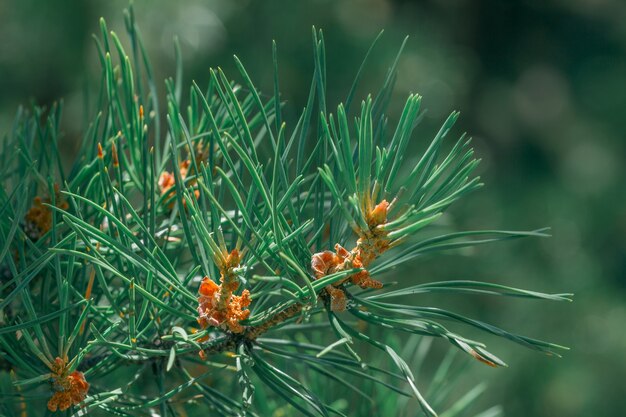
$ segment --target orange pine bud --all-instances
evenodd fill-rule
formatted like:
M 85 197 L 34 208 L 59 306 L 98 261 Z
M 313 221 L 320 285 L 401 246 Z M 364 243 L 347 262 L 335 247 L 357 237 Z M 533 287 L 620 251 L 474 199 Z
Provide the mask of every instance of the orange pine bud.
M 118 155 L 115 143 L 112 143 L 111 153 L 112 155 L 113 165 L 114 167 L 118 167 L 119 165 Z
M 239 322 L 249 317 L 250 311 L 245 308 L 251 304 L 250 294 L 248 290 L 244 290 L 240 296 L 232 295 L 232 291 L 228 289 L 226 284 L 218 285 L 208 277 L 204 277 L 199 289 L 198 306 L 198 323 L 204 328 L 211 326 L 214 327 L 224 327 L 235 333 L 239 333 L 243 332 L 244 328 Z
M 239 251 L 236 249 L 234 249 L 227 255 L 224 267 L 226 269 L 235 268 L 239 267 L 241 261 L 241 257 Z
M 179 170 L 182 178 L 184 179 L 187 177 L 190 165 L 190 161 L 189 160 L 185 160 L 179 163 Z
M 386 223 L 387 219 L 387 214 L 390 204 L 386 200 L 382 200 L 380 203 L 375 206 L 373 210 L 369 213 L 367 217 L 367 222 L 371 229 L 372 228 L 382 224 Z
M 158 182 L 159 188 L 160 186 L 161 194 L 162 194 L 166 193 L 175 183 L 175 179 L 173 174 L 167 171 L 164 171 L 160 176 Z
M 243 332 L 244 328 L 239 322 L 248 318 L 250 314 L 249 310 L 244 309 L 249 306 L 251 301 L 250 299 L 248 290 L 244 290 L 241 296 L 232 296 L 227 308 L 226 316 L 227 324 L 230 330 L 235 333 L 239 333 Z
M 67 375 L 67 361 L 57 357 L 52 367 L 52 385 L 54 392 L 47 405 L 48 409 L 53 412 L 58 410 L 63 411 L 68 410 L 71 406 L 80 404 L 86 397 L 90 384 L 86 381 L 83 372 L 75 371 Z

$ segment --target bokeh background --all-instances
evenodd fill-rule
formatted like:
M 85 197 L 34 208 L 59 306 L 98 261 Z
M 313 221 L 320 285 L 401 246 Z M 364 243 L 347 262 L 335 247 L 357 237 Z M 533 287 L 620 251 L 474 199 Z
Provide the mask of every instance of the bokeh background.
M 510 364 L 510 368 L 495 370 L 473 363 L 465 369 L 468 385 L 487 380 L 490 390 L 480 401 L 486 406 L 501 404 L 507 416 L 626 416 L 626 157 L 626 3 L 622 0 L 446 0 L 414 1 L 408 0 L 204 1 L 135 0 L 138 21 L 160 79 L 174 74 L 173 35 L 178 34 L 184 55 L 185 79 L 206 82 L 209 67 L 220 66 L 235 77 L 231 55 L 237 53 L 260 88 L 272 92 L 271 40 L 278 42 L 282 94 L 294 110 L 303 107 L 312 75 L 311 25 L 324 29 L 327 44 L 329 97 L 336 101 L 345 97 L 366 50 L 381 29 L 386 31 L 375 51 L 358 94 L 376 91 L 405 35 L 411 36 L 400 62 L 392 110 L 398 110 L 408 92 L 420 92 L 428 111 L 422 125 L 416 129 L 413 152 L 420 151 L 450 110 L 457 109 L 462 113 L 456 132 L 469 131 L 482 161 L 481 174 L 487 187 L 454 207 L 452 221 L 461 229 L 494 228 L 523 230 L 551 226 L 552 239 L 522 240 L 424 260 L 398 272 L 400 279 L 480 279 L 548 292 L 575 292 L 575 303 L 551 303 L 521 300 L 446 298 L 416 300 L 427 305 L 454 305 L 457 310 L 504 327 L 572 347 L 561 359 L 549 358 L 499 340 L 487 338 L 490 348 Z M 0 132 L 6 133 L 18 105 L 45 104 L 65 98 L 65 155 L 70 159 L 85 122 L 83 91 L 97 80 L 99 70 L 91 34 L 98 31 L 98 17 L 105 16 L 110 28 L 123 34 L 122 9 L 128 6 L 127 0 L 69 1 L 1 0 L 0 5 Z

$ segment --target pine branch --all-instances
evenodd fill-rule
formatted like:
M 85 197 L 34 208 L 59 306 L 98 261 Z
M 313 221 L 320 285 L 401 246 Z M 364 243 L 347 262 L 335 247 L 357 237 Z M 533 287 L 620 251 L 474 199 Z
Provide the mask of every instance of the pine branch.
M 427 352 L 430 337 L 447 341 L 453 348 L 489 366 L 505 366 L 486 346 L 448 329 L 443 323 L 449 322 L 478 329 L 552 356 L 565 347 L 514 333 L 455 312 L 409 301 L 433 292 L 569 301 L 572 294 L 548 294 L 471 280 L 390 283 L 385 273 L 402 264 L 445 251 L 526 237 L 546 237 L 545 231 L 450 231 L 439 221 L 449 207 L 483 185 L 473 173 L 479 163 L 465 134 L 449 145 L 459 113 L 453 111 L 415 161 L 410 154 L 422 115 L 420 95 L 410 94 L 392 134 L 387 136 L 387 110 L 404 42 L 379 91 L 365 98 L 355 113 L 357 88 L 369 51 L 344 102 L 333 106 L 328 99 L 324 33 L 313 28 L 314 69 L 306 107 L 295 121 L 282 115 L 277 46 L 273 44 L 274 90 L 269 97 L 258 91 L 240 58 L 234 57 L 240 85 L 219 69 L 211 69 L 206 87 L 194 82 L 185 94 L 180 46 L 176 43 L 176 77 L 167 80 L 165 103 L 158 98 L 154 73 L 131 7 L 124 16 L 131 52 L 102 19 L 95 44 L 102 67 L 100 97 L 73 167 L 64 173 L 57 144 L 62 102 L 47 109 L 19 110 L 15 124 L 0 152 L 0 261 L 2 281 L 0 285 L 0 366 L 13 370 L 9 404 L 45 414 L 45 406 L 25 404 L 24 387 L 47 401 L 50 412 L 78 407 L 75 416 L 98 409 L 119 416 L 143 415 L 158 409 L 161 416 L 172 415 L 200 397 L 207 410 L 226 415 L 266 415 L 268 406 L 288 403 L 303 415 L 345 415 L 326 390 L 330 382 L 350 389 L 357 401 L 373 391 L 392 416 L 402 402 L 394 395 L 413 397 L 427 416 L 445 404 L 450 362 L 426 385 L 416 369 L 426 355 L 414 356 L 419 346 Z M 482 387 L 457 400 L 443 415 L 455 415 L 482 392 Z M 129 379 L 113 384 L 105 375 L 124 369 Z M 408 333 L 406 348 L 394 342 L 394 332 Z M 145 377 L 155 383 L 149 388 L 139 384 Z

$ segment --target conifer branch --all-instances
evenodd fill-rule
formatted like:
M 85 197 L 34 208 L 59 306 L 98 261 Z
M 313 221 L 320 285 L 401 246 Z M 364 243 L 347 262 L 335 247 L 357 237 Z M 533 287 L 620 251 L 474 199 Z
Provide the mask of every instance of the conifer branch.
M 19 110 L 14 126 L 0 150 L 0 368 L 11 368 L 12 386 L 0 394 L 38 414 L 75 409 L 77 416 L 98 409 L 113 415 L 138 416 L 158 411 L 163 415 L 179 415 L 177 409 L 200 399 L 209 410 L 224 415 L 264 415 L 266 404 L 288 403 L 303 416 L 346 415 L 319 387 L 331 383 L 349 389 L 356 401 L 370 391 L 413 397 L 427 417 L 446 405 L 442 395 L 423 395 L 424 390 L 445 393 L 438 381 L 418 382 L 412 370 L 423 363 L 431 338 L 439 338 L 468 357 L 493 367 L 506 365 L 482 344 L 444 326 L 448 322 L 474 328 L 553 356 L 565 347 L 517 334 L 455 312 L 428 305 L 430 292 L 568 301 L 572 294 L 547 294 L 472 280 L 390 283 L 387 272 L 420 256 L 525 237 L 547 237 L 545 228 L 534 231 L 453 231 L 440 221 L 449 207 L 483 185 L 474 172 L 479 163 L 464 133 L 449 145 L 459 113 L 453 111 L 419 155 L 413 155 L 423 103 L 419 94 L 409 95 L 396 126 L 388 136 L 387 108 L 403 43 L 379 91 L 365 98 L 356 112 L 357 83 L 366 67 L 364 60 L 344 104 L 331 105 L 327 97 L 326 47 L 322 31 L 313 29 L 313 72 L 307 105 L 295 121 L 284 116 L 279 86 L 278 49 L 273 45 L 274 90 L 270 97 L 259 92 L 241 60 L 235 57 L 238 83 L 218 68 L 210 70 L 206 86 L 195 82 L 185 91 L 179 46 L 176 42 L 176 77 L 167 80 L 165 103 L 158 97 L 154 73 L 131 7 L 124 16 L 131 51 L 101 19 L 96 48 L 102 67 L 101 94 L 72 169 L 65 173 L 57 145 L 62 103 L 43 109 Z M 126 368 L 128 380 L 113 384 L 107 374 Z M 25 404 L 24 386 L 46 401 Z M 391 332 L 408 333 L 404 348 L 388 336 Z M 155 381 L 144 393 L 138 381 Z

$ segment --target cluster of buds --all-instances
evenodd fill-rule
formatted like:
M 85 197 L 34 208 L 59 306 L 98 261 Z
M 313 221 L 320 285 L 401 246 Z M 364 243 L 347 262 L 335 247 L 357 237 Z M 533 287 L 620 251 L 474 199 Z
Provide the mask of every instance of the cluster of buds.
M 38 196 L 33 199 L 33 204 L 24 217 L 24 232 L 33 240 L 37 240 L 51 229 L 52 225 L 52 210 L 44 204 L 51 204 L 52 200 L 48 198 L 43 199 Z M 59 191 L 59 187 L 55 184 L 54 188 L 56 205 L 59 208 L 65 210 L 69 207 L 68 203 L 63 199 Z
M 175 184 L 175 177 L 173 172 L 164 171 L 160 176 L 158 181 L 158 185 L 162 196 L 166 195 Z M 204 145 L 200 142 L 198 142 L 195 151 L 195 160 L 197 164 L 199 164 L 207 160 L 209 153 L 209 147 Z M 179 172 L 183 181 L 186 179 L 189 173 L 191 165 L 191 154 L 188 159 L 186 159 L 179 163 Z M 193 190 L 195 198 L 198 199 L 200 194 L 197 188 Z M 198 182 L 194 179 L 189 181 L 189 185 L 193 187 Z M 173 208 L 173 200 L 169 205 L 169 209 Z M 183 205 L 186 206 L 185 200 L 183 200 Z
M 52 412 L 59 410 L 64 411 L 74 405 L 77 405 L 85 399 L 90 385 L 85 379 L 84 374 L 78 371 L 68 372 L 67 361 L 57 357 L 52 365 L 51 380 L 52 388 L 54 392 L 47 405 L 48 409 Z
M 165 171 L 159 176 L 158 184 L 161 194 L 162 195 L 166 195 L 175 184 L 175 177 L 173 173 Z M 179 163 L 179 172 L 182 180 L 185 180 L 189 172 L 191 161 L 189 160 L 185 160 Z M 195 188 L 194 193 L 195 198 L 198 199 L 199 197 L 199 190 Z M 172 201 L 168 207 L 172 208 L 174 203 Z M 194 180 L 191 185 L 195 185 L 195 180 Z M 183 205 L 187 205 L 185 201 L 183 201 Z
M 350 252 L 337 243 L 334 251 L 325 251 L 313 254 L 311 262 L 311 267 L 317 279 L 344 270 L 356 268 L 362 268 L 360 271 L 324 288 L 330 297 L 331 311 L 342 311 L 346 309 L 347 301 L 344 291 L 338 287 L 347 281 L 364 288 L 381 288 L 383 284 L 372 278 L 366 268 L 379 256 L 390 248 L 390 241 L 387 237 L 387 232 L 380 227 L 387 222 L 387 214 L 391 204 L 384 200 L 366 212 L 367 229 L 360 231 L 356 246 Z
M 227 255 L 218 259 L 218 267 L 221 273 L 219 285 L 208 277 L 204 277 L 199 289 L 198 323 L 204 328 L 211 326 L 227 329 L 234 333 L 241 333 L 245 330 L 240 321 L 247 319 L 251 311 L 246 309 L 251 303 L 249 290 L 244 290 L 240 296 L 232 294 L 238 289 L 239 285 L 236 269 L 240 267 L 241 256 L 238 250 L 234 249 Z

